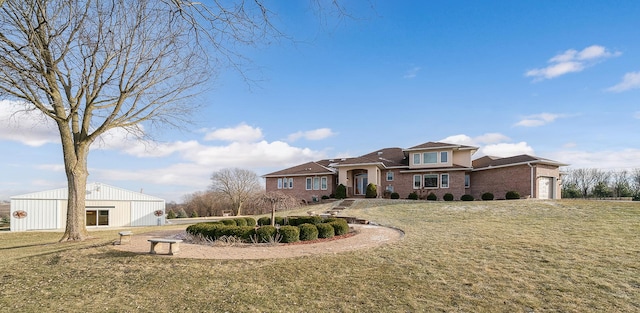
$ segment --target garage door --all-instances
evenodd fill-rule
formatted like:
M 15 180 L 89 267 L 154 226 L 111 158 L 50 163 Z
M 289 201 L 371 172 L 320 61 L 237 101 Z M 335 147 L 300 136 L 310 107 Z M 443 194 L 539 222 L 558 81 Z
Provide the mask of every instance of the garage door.
M 553 185 L 553 178 L 551 177 L 540 177 L 539 180 L 538 192 L 539 192 L 538 198 L 541 199 L 550 199 L 553 197 L 553 193 L 552 189 Z

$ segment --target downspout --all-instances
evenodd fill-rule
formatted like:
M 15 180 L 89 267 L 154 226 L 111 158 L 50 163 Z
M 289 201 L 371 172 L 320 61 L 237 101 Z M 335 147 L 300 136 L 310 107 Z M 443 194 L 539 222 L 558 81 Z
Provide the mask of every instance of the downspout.
M 534 192 L 534 168 L 529 161 L 527 164 L 530 168 L 530 178 L 531 182 L 530 198 L 533 198 Z

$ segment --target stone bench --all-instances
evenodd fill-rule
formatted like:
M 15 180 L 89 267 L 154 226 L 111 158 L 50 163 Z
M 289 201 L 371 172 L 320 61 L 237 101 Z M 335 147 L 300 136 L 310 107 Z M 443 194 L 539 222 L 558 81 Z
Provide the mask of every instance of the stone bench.
M 183 241 L 184 240 L 174 239 L 158 238 L 154 238 L 152 239 L 148 239 L 151 245 L 150 248 L 150 254 L 156 254 L 155 248 L 158 243 L 168 243 L 169 245 L 169 250 L 168 255 L 173 255 L 178 253 L 179 251 L 179 243 Z
M 127 238 L 128 240 L 125 242 L 130 242 L 131 238 L 132 234 L 133 235 L 132 231 L 123 231 L 119 232 L 120 239 L 119 240 L 119 244 L 122 245 L 123 243 L 123 238 Z

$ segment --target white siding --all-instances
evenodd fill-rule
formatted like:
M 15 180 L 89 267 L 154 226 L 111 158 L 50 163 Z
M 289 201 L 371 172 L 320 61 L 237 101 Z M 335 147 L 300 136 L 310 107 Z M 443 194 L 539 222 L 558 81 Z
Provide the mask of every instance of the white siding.
M 11 231 L 21 231 L 39 229 L 39 230 L 56 229 L 61 228 L 59 217 L 59 200 L 25 200 L 19 199 L 17 200 L 11 199 Z M 22 210 L 27 213 L 26 217 L 19 219 L 13 218 L 13 212 Z
M 148 201 L 157 201 L 162 199 L 137 192 L 131 191 L 108 185 L 99 183 L 90 183 L 92 184 L 87 184 L 86 191 L 87 189 L 86 200 L 114 200 L 129 201 L 133 200 Z M 29 199 L 51 199 L 66 200 L 68 196 L 67 188 L 62 188 L 58 189 L 26 194 L 12 197 L 10 198 Z
M 164 210 L 165 206 L 164 201 L 158 201 L 148 202 L 136 201 L 131 203 L 131 226 L 158 225 L 162 225 L 165 223 L 164 216 Z M 155 216 L 154 212 L 157 210 L 162 210 L 163 214 L 159 217 Z

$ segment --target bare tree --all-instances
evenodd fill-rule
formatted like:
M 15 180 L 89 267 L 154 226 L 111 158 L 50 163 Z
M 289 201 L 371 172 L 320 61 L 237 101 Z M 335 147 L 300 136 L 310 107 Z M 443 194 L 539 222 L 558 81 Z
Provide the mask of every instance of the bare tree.
M 572 179 L 575 183 L 577 188 L 581 191 L 583 198 L 587 198 L 589 196 L 589 192 L 592 190 L 595 185 L 597 172 L 597 169 L 589 169 L 581 168 L 570 171 L 570 175 L 572 176 Z
M 296 198 L 278 191 L 265 193 L 259 197 L 260 200 L 271 208 L 271 226 L 275 226 L 275 214 L 276 210 L 286 209 L 290 209 L 298 205 L 298 201 Z
M 253 197 L 257 193 L 263 191 L 258 175 L 254 172 L 249 170 L 237 168 L 228 168 L 215 172 L 211 177 L 212 183 L 211 190 L 223 193 L 232 203 L 237 216 L 242 214 L 243 204 Z
M 38 112 L 55 123 L 60 136 L 68 188 L 67 224 L 62 240 L 82 240 L 88 237 L 85 222 L 85 188 L 88 174 L 87 159 L 91 145 L 105 133 L 116 128 L 122 129 L 142 139 L 158 126 L 183 124 L 196 105 L 189 100 L 214 73 L 212 66 L 218 61 L 231 61 L 231 65 L 237 66 L 235 50 L 239 44 L 253 45 L 261 38 L 278 32 L 269 23 L 270 12 L 258 1 L 207 1 L 208 4 L 182 0 L 117 0 L 109 1 L 87 0 L 7 0 L 0 9 L 0 97 L 21 102 L 21 110 Z
M 629 175 L 627 170 L 622 170 L 618 171 L 611 172 L 611 188 L 615 197 L 627 197 L 631 191 L 629 180 Z
M 639 198 L 640 198 L 640 168 L 635 168 L 632 172 L 630 176 L 631 184 L 632 190 L 633 188 L 634 197 Z

